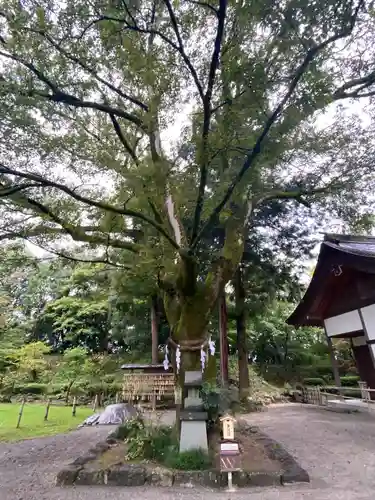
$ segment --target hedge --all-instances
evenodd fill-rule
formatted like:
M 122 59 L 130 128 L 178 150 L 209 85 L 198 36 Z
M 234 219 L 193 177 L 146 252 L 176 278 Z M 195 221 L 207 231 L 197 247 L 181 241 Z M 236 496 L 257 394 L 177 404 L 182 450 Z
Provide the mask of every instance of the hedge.
M 16 384 L 0 390 L 1 394 L 18 395 L 58 395 L 65 394 L 69 384 L 65 383 L 59 384 L 28 383 L 26 384 Z M 122 383 L 94 383 L 83 381 L 79 381 L 74 383 L 70 391 L 72 395 L 80 396 L 95 397 L 96 394 L 102 394 L 106 397 L 115 397 L 117 393 L 122 391 Z
M 360 377 L 355 375 L 350 375 L 346 376 L 340 377 L 342 386 L 351 387 L 358 387 L 358 382 L 360 381 Z
M 309 378 L 305 378 L 303 381 L 304 385 L 309 386 L 322 386 L 326 385 L 324 379 L 316 377 L 311 377 Z
M 42 395 L 47 393 L 47 388 L 49 387 L 45 384 L 39 383 L 31 383 L 27 384 L 16 384 L 11 390 L 12 394 L 15 395 L 20 395 L 18 394 L 24 395 L 29 394 L 38 395 Z

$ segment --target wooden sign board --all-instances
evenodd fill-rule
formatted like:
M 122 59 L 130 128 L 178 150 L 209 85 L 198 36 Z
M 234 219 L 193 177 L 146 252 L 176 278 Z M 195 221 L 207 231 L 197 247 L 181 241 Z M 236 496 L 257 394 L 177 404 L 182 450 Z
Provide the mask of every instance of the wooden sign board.
M 233 472 L 242 470 L 241 465 L 241 458 L 239 454 L 235 455 L 221 455 L 220 458 L 220 468 L 221 472 Z
M 221 472 L 232 472 L 241 470 L 241 458 L 240 454 L 239 445 L 237 442 L 221 442 L 220 445 L 220 468 Z
M 239 445 L 237 442 L 222 442 L 220 445 L 220 455 L 233 455 L 240 454 Z
M 169 373 L 163 374 L 126 373 L 124 376 L 123 391 L 123 397 L 125 401 L 143 399 L 148 399 L 157 397 L 159 399 L 165 395 L 173 395 L 175 387 L 174 375 Z

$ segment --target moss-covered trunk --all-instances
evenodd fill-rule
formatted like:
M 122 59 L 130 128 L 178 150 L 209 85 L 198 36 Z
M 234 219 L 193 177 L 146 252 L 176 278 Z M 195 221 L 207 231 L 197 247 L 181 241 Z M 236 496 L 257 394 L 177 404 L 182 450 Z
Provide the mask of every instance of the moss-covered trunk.
M 181 353 L 178 381 L 183 388 L 184 372 L 192 370 L 201 370 L 201 348 L 203 347 L 206 356 L 203 376 L 205 380 L 216 381 L 216 365 L 215 358 L 209 355 L 208 340 L 208 327 L 210 319 L 217 307 L 218 300 L 224 290 L 225 286 L 232 277 L 241 259 L 243 252 L 244 221 L 248 215 L 251 208 L 247 207 L 247 212 L 237 207 L 235 212 L 230 214 L 225 223 L 225 237 L 221 253 L 212 260 L 211 267 L 205 277 L 201 275 L 198 258 L 188 249 L 181 249 L 176 255 L 173 266 L 159 278 L 159 286 L 163 293 L 165 310 L 171 332 L 171 342 L 174 356 L 177 348 Z M 175 230 L 176 239 L 180 240 L 181 234 Z M 176 217 L 172 222 L 176 223 Z
M 173 300 L 166 298 L 166 311 L 169 322 L 171 326 L 174 350 L 174 356 L 176 351 L 176 344 L 180 348 L 181 357 L 178 380 L 183 387 L 184 373 L 187 371 L 199 371 L 202 369 L 201 360 L 201 346 L 207 354 L 207 328 L 210 316 L 211 310 L 209 301 L 206 296 L 203 289 L 196 289 L 194 294 L 186 296 L 181 295 Z M 203 377 L 215 377 L 215 372 L 213 373 L 215 365 L 207 356 Z

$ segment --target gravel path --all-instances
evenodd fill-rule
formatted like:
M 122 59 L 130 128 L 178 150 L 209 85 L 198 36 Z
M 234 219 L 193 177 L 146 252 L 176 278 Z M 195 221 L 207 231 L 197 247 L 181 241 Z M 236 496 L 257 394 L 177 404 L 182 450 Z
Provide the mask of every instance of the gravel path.
M 73 431 L 67 434 L 62 434 L 50 437 L 32 439 L 14 443 L 0 443 L 0 500 L 31 500 L 52 498 L 51 490 L 54 484 L 56 474 L 62 465 L 83 454 L 101 440 L 104 440 L 115 427 L 110 426 L 88 427 Z M 68 498 L 59 493 L 53 498 Z
M 11 444 L 0 444 L 0 500 L 140 500 L 227 500 L 231 497 L 235 500 L 247 500 L 250 494 L 252 500 L 374 500 L 375 478 L 375 419 L 365 414 L 341 414 L 295 405 L 271 407 L 267 412 L 248 415 L 246 419 L 263 430 L 286 447 L 309 473 L 312 479 L 311 485 L 303 484 L 274 489 L 261 489 L 241 490 L 231 495 L 224 492 L 213 492 L 209 490 L 193 490 L 146 488 L 54 488 L 54 477 L 61 466 L 81 454 L 106 436 L 111 430 L 107 427 L 86 428 L 64 435 L 37 439 Z M 172 417 L 169 413 L 163 420 L 171 422 Z

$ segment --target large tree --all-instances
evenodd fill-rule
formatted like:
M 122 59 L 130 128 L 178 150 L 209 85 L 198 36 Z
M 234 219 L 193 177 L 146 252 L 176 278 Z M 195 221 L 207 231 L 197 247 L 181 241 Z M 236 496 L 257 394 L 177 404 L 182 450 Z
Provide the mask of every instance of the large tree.
M 66 236 L 97 249 L 97 259 L 125 267 L 154 265 L 174 341 L 181 346 L 183 368 L 195 368 L 199 363 L 199 349 L 205 342 L 208 321 L 223 288 L 232 277 L 242 257 L 246 227 L 260 206 L 272 200 L 294 200 L 317 211 L 325 199 L 340 217 L 372 181 L 372 138 L 359 123 L 348 126 L 340 112 L 330 128 L 316 127 L 316 119 L 333 101 L 372 96 L 375 90 L 372 19 L 364 0 L 262 2 L 251 0 L 246 2 L 219 0 L 215 2 L 158 0 L 104 1 L 5 0 L 0 9 L 1 78 L 0 83 L 0 190 L 3 223 L 1 239 L 21 237 L 46 245 L 54 241 L 54 250 L 66 255 Z M 198 251 L 204 238 L 218 222 L 225 227 L 225 239 L 219 251 L 206 256 Z M 173 131 L 181 122 L 180 132 L 173 137 Z

